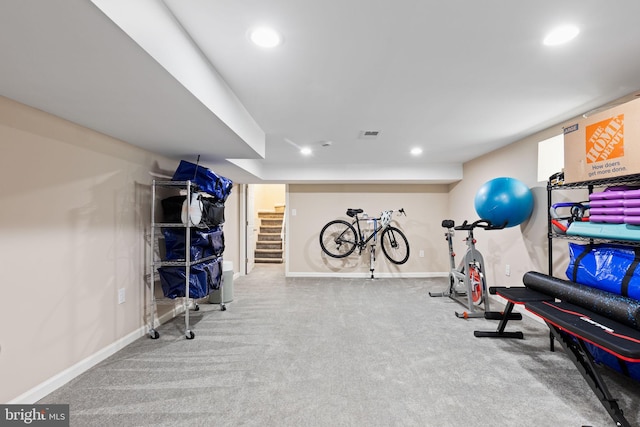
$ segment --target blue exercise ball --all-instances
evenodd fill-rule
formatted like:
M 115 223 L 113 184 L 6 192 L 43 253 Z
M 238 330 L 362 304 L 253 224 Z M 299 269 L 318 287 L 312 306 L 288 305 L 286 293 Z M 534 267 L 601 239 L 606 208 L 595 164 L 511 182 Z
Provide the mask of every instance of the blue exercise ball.
M 533 210 L 534 201 L 532 192 L 524 183 L 514 178 L 504 177 L 500 177 L 491 180 L 483 184 L 477 192 L 474 201 L 474 206 L 477 213 L 481 219 L 489 220 L 493 225 L 498 226 L 506 223 L 506 227 L 512 227 L 520 224 L 529 218 Z

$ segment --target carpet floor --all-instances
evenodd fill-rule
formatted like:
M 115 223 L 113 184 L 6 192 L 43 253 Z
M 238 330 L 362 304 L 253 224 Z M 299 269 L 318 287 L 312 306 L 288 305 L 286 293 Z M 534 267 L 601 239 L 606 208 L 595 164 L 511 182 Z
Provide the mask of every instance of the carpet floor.
M 495 330 L 498 322 L 482 319 L 458 319 L 453 313 L 464 308 L 449 298 L 430 298 L 428 293 L 445 289 L 446 279 L 388 279 L 284 278 L 282 265 L 264 264 L 234 282 L 234 298 L 225 311 L 205 302 L 189 314 L 195 339 L 185 340 L 184 319 L 180 316 L 159 327 L 160 336 L 156 341 L 144 336 L 37 403 L 69 403 L 71 426 L 537 426 L 583 426 L 602 427 L 615 425 L 559 344 L 554 353 L 549 350 L 549 328 L 526 315 L 523 320 L 510 322 L 507 329 L 524 331 L 524 340 L 474 338 L 473 330 Z M 640 426 L 640 384 L 603 367 L 604 378 L 632 425 Z

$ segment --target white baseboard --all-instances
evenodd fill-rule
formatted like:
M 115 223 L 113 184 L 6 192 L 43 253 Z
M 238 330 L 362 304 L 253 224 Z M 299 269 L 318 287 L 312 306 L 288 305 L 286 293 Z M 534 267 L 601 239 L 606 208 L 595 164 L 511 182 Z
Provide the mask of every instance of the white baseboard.
M 332 272 L 328 273 L 322 272 L 286 272 L 285 277 L 305 277 L 320 278 L 324 277 L 329 278 L 357 278 L 370 279 L 370 273 L 368 272 L 354 272 L 350 273 L 340 272 Z M 425 278 L 448 277 L 448 272 L 422 272 L 408 273 L 384 272 L 380 273 L 374 272 L 374 278 Z
M 70 381 L 138 339 L 148 333 L 148 325 L 144 325 L 126 336 L 118 340 L 72 366 L 57 374 L 35 387 L 8 402 L 10 404 L 33 404 Z M 157 319 L 154 324 L 156 327 L 172 319 L 184 311 L 184 304 L 177 304 L 172 309 L 165 313 Z
M 35 387 L 8 402 L 10 404 L 33 404 L 94 366 L 117 352 L 141 337 L 146 333 L 147 327 L 143 326 L 127 335 L 72 366 L 57 374 Z

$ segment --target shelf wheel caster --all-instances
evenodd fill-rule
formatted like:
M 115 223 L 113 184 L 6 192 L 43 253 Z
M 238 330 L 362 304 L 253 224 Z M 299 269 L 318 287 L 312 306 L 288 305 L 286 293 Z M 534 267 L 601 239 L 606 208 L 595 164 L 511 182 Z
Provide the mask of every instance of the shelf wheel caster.
M 194 339 L 195 335 L 193 331 L 189 330 L 187 330 L 186 335 L 186 339 L 190 340 Z
M 226 311 L 226 306 L 225 304 L 221 304 L 220 310 L 222 311 Z
M 157 339 L 159 338 L 159 334 L 155 329 L 151 329 L 150 331 L 149 329 L 149 337 L 152 339 Z
M 194 309 L 194 311 L 198 311 L 200 310 L 200 306 L 197 304 L 195 304 Z

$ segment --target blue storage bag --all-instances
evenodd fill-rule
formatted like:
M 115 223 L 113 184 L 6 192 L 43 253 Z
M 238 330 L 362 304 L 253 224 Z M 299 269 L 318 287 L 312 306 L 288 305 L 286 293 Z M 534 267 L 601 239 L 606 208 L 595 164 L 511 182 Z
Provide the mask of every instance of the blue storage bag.
M 635 299 L 640 300 L 640 271 L 637 267 L 640 261 L 640 249 L 621 245 L 601 244 L 592 244 L 582 245 L 575 243 L 569 243 L 570 262 L 566 270 L 567 277 L 574 282 Z
M 206 237 L 208 241 L 209 247 L 212 251 L 214 255 L 221 256 L 225 249 L 225 239 L 223 231 L 221 227 L 215 227 L 215 228 L 206 232 Z
M 185 181 L 189 180 L 197 184 L 200 190 L 210 194 L 223 203 L 231 192 L 233 183 L 230 179 L 218 175 L 209 169 L 193 163 L 182 160 L 174 173 L 172 180 L 177 181 Z
M 606 351 L 590 343 L 585 342 L 585 345 L 593 357 L 593 358 L 596 363 L 604 365 L 620 373 L 637 381 L 640 381 L 640 363 L 636 362 L 631 362 L 625 361 Z
M 222 258 L 217 258 L 213 260 L 193 265 L 190 267 L 189 282 L 189 297 L 195 299 L 205 298 L 212 290 L 219 289 L 222 276 Z M 185 267 L 181 266 L 159 267 L 158 271 L 164 296 L 172 299 L 186 296 L 185 287 Z
M 224 235 L 221 227 L 215 227 L 211 229 L 191 229 L 191 242 L 190 240 L 191 261 L 197 261 L 203 258 L 222 255 L 225 248 Z M 165 259 L 170 260 L 185 260 L 185 229 L 163 228 L 162 230 L 165 240 L 165 248 L 166 252 Z

